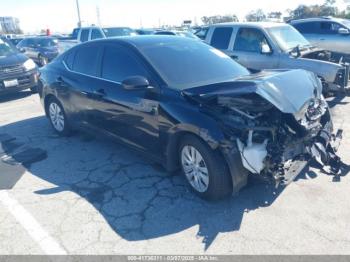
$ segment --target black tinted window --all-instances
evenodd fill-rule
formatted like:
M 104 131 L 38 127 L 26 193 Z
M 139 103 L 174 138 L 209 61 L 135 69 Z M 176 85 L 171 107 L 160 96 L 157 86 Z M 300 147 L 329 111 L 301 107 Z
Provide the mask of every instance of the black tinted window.
M 228 27 L 224 27 L 220 28 L 216 28 L 214 31 L 211 42 L 211 45 L 216 48 L 221 49 L 228 49 L 229 44 L 231 37 L 233 29 Z
M 98 48 L 95 46 L 85 46 L 79 48 L 75 50 L 76 53 L 74 59 L 73 66 L 73 70 L 77 72 L 89 75 L 95 76 L 97 75 L 96 71 L 96 67 L 98 58 Z
M 122 47 L 112 46 L 106 46 L 103 57 L 102 68 L 102 77 L 106 79 L 118 82 L 121 82 L 128 77 L 133 76 L 142 76 L 147 77 L 148 74 L 141 64 L 137 61 L 136 57 L 132 54 L 126 49 Z
M 101 31 L 97 29 L 93 29 L 91 32 L 91 40 L 103 38 L 103 36 L 101 32 L 99 32 Z
M 88 41 L 89 31 L 89 29 L 84 29 L 81 31 L 81 35 L 80 38 L 81 42 L 85 42 Z
M 310 34 L 314 33 L 315 34 L 319 33 L 320 29 L 320 23 L 316 22 L 307 22 L 305 23 L 301 23 L 294 25 L 293 25 L 300 33 L 305 34 Z
M 251 28 L 241 28 L 237 34 L 234 46 L 234 50 L 238 51 L 253 52 L 260 53 L 262 49 L 262 46 L 267 45 L 268 45 L 268 43 L 264 35 L 260 30 Z

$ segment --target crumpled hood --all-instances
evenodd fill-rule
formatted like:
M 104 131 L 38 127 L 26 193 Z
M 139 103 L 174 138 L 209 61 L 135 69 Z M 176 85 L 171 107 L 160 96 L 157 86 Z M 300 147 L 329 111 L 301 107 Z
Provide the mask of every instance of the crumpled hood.
M 230 96 L 237 96 L 247 94 L 256 93 L 268 101 L 282 112 L 294 114 L 298 112 L 312 99 L 316 97 L 321 97 L 322 87 L 320 80 L 312 73 L 304 70 L 292 70 L 288 71 L 282 70 L 272 70 L 270 71 L 264 71 L 260 73 L 241 77 L 229 82 L 221 83 L 199 87 L 184 90 L 183 92 L 188 95 L 197 95 L 203 98 L 215 95 Z

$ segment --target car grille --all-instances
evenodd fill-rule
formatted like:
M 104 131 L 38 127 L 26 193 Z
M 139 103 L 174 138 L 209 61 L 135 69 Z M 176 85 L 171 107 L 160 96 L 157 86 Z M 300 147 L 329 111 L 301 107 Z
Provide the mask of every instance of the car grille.
M 22 64 L 18 64 L 20 65 L 14 65 L 10 66 L 0 67 L 0 77 L 3 78 L 13 75 L 23 73 L 24 71 Z

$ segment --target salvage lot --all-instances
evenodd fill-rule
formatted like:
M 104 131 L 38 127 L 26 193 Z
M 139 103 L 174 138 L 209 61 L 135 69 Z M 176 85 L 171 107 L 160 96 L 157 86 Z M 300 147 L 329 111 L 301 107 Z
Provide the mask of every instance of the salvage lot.
M 208 203 L 198 198 L 191 192 L 182 176 L 168 174 L 159 166 L 123 146 L 113 143 L 104 138 L 95 138 L 82 134 L 62 138 L 55 135 L 43 113 L 38 96 L 23 92 L 0 102 L 0 134 L 9 134 L 33 147 L 39 147 L 47 151 L 47 159 L 34 164 L 21 176 L 13 189 L 0 191 L 0 244 L 0 254 L 65 254 L 221 254 L 350 254 L 350 227 L 349 176 L 344 176 L 337 182 L 314 168 L 299 176 L 295 182 L 283 190 L 276 190 L 272 187 L 256 181 L 241 191 L 240 195 L 222 202 Z M 350 164 L 350 156 L 347 150 L 350 142 L 350 123 L 345 119 L 350 113 L 349 97 L 332 102 L 335 125 L 344 127 L 344 138 L 339 153 L 345 163 Z M 31 218 L 26 220 L 18 216 L 21 212 L 13 212 L 11 205 L 14 201 Z M 43 232 L 48 235 L 41 238 L 37 235 Z M 5 201 L 4 196 L 10 200 Z

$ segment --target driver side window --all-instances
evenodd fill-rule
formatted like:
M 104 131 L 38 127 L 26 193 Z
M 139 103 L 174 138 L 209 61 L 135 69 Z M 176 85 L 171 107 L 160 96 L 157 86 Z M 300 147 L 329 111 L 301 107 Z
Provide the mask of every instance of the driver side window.
M 234 47 L 234 51 L 241 51 L 248 52 L 261 53 L 262 51 L 263 46 L 269 46 L 268 42 L 266 38 L 262 32 L 260 30 L 252 28 L 241 28 L 238 32 L 235 41 Z
M 119 83 L 128 77 L 135 76 L 142 76 L 148 78 L 148 74 L 142 63 L 140 63 L 134 54 L 133 54 L 127 49 L 121 46 L 106 45 L 104 51 L 102 62 L 101 75 L 103 79 L 110 80 Z

